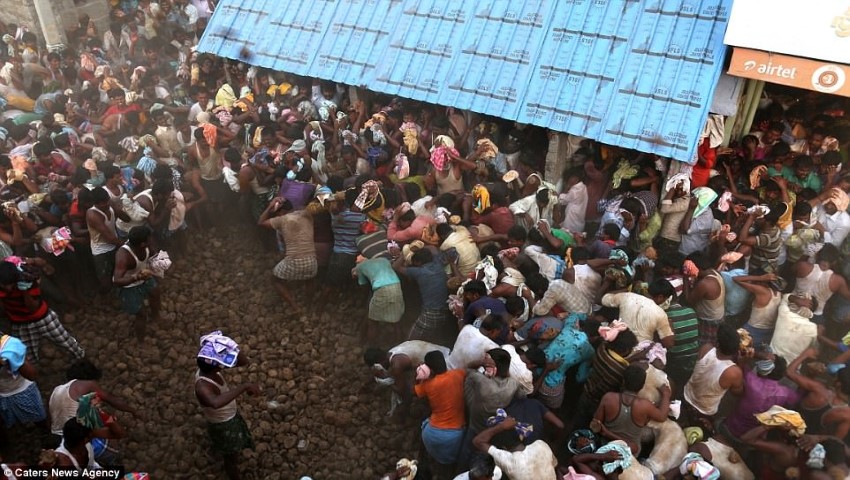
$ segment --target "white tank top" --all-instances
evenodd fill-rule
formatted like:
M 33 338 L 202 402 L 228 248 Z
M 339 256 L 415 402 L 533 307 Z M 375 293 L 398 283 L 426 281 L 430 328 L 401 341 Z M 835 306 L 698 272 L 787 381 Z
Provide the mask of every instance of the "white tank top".
M 826 304 L 833 294 L 829 287 L 829 282 L 833 273 L 832 270 L 821 270 L 818 264 L 814 264 L 811 272 L 805 277 L 801 278 L 797 278 L 794 293 L 796 295 L 808 294 L 816 299 L 818 304 L 814 312 L 815 315 L 822 315 Z
M 77 380 L 72 380 L 64 384 L 55 387 L 49 399 L 49 410 L 51 418 L 51 430 L 53 434 L 62 436 L 64 424 L 70 419 L 76 417 L 78 406 L 78 401 L 71 398 L 70 393 L 70 386 Z
M 719 385 L 720 378 L 724 371 L 734 365 L 733 360 L 719 360 L 716 355 L 716 348 L 712 348 L 705 356 L 698 360 L 691 376 L 684 390 L 684 398 L 702 414 L 710 416 L 716 414 L 720 403 L 727 390 Z
M 148 260 L 150 256 L 150 252 L 148 248 L 145 249 L 145 257 L 142 259 L 138 258 L 129 244 L 121 245 L 121 249 L 126 250 L 132 256 L 136 263 L 135 267 L 127 271 L 127 276 L 132 276 L 137 274 L 148 267 Z M 146 280 L 139 280 L 123 287 L 124 288 L 131 288 L 143 284 Z
M 116 247 L 111 243 L 105 241 L 102 237 L 101 233 L 89 226 L 90 242 L 92 253 L 92 255 L 98 255 L 107 253 L 113 251 Z M 104 222 L 107 228 L 115 232 L 115 215 L 112 207 L 109 207 L 108 214 L 95 207 L 91 207 L 88 211 L 93 211 L 100 215 L 104 218 Z
M 230 420 L 236 416 L 237 412 L 237 406 L 235 399 L 218 409 L 202 406 L 203 415 L 206 421 L 210 423 L 222 423 Z M 213 380 L 203 376 L 197 370 L 195 377 L 195 384 L 199 381 L 205 381 L 217 387 L 222 395 L 230 390 L 226 382 L 220 385 Z
M 63 439 L 58 448 L 55 449 L 55 453 L 62 454 L 69 458 L 77 470 L 84 470 L 82 469 L 90 470 L 103 469 L 95 460 L 95 455 L 91 443 L 86 443 L 86 447 L 88 459 L 88 464 L 83 467 L 80 466 L 76 458 L 65 448 Z
M 753 305 L 748 323 L 753 327 L 761 329 L 773 329 L 776 323 L 779 307 L 782 297 L 781 293 L 773 292 L 772 296 L 768 304 L 763 307 L 758 307 Z

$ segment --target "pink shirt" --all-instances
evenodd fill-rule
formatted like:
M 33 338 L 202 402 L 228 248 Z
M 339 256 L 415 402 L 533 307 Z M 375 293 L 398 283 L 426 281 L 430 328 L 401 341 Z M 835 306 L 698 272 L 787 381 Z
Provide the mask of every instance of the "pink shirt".
M 435 223 L 434 219 L 432 217 L 424 216 L 417 216 L 410 226 L 402 230 L 398 229 L 396 221 L 394 219 L 390 224 L 387 233 L 387 239 L 391 241 L 395 241 L 399 243 L 407 243 L 422 238 L 423 229 Z

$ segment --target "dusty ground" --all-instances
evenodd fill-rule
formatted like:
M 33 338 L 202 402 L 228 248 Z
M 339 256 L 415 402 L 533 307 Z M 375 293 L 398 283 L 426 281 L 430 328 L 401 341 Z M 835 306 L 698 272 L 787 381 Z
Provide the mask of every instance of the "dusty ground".
M 226 378 L 232 385 L 255 380 L 263 386 L 263 396 L 239 398 L 240 410 L 252 429 L 258 449 L 243 456 L 242 468 L 248 479 L 293 479 L 307 474 L 316 480 L 376 478 L 390 469 L 398 458 L 416 456 L 418 431 L 413 420 L 401 425 L 384 417 L 389 405 L 388 392 L 360 393 L 369 373 L 360 358 L 362 346 L 357 337 L 358 322 L 366 316 L 366 291 L 353 289 L 345 293 L 322 294 L 317 284 L 299 288 L 309 313 L 301 318 L 292 317 L 268 283 L 275 256 L 264 253 L 249 229 L 232 228 L 203 237 L 198 235 L 189 243 L 193 253 L 173 267 L 164 283 L 163 321 L 151 328 L 146 342 L 138 344 L 131 335 L 129 319 L 111 306 L 87 306 L 66 321 L 66 326 L 105 373 L 102 385 L 144 411 L 143 421 L 119 412 L 118 419 L 128 427 L 130 437 L 119 442 L 128 469 L 151 472 L 153 479 L 225 479 L 220 462 L 204 455 L 209 444 L 192 387 L 199 335 L 219 328 L 237 340 L 254 363 L 247 368 L 226 372 Z M 40 385 L 46 403 L 52 388 L 63 382 L 67 359 L 47 343 L 42 348 Z M 15 428 L 9 458 L 32 462 L 40 447 L 31 429 Z

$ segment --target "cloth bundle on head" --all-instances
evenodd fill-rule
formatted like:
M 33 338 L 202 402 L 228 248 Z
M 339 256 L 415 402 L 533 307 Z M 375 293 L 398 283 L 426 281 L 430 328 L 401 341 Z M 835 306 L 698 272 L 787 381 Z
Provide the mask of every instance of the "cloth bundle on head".
M 108 161 L 107 151 L 102 147 L 94 147 L 91 152 L 91 157 L 95 162 L 99 163 Z
M 842 190 L 838 188 L 832 188 L 829 193 L 829 195 L 826 202 L 832 202 L 835 206 L 839 212 L 846 211 L 850 205 L 850 198 L 847 193 Z
M 205 123 L 201 126 L 204 138 L 211 147 L 215 148 L 217 141 L 217 128 L 213 125 L 209 123 Z
M 372 135 L 372 143 L 381 146 L 387 146 L 387 140 L 386 135 L 383 129 L 383 125 L 379 124 L 374 124 L 369 129 Z
M 329 187 L 325 186 L 321 186 L 316 189 L 314 196 L 320 203 L 323 207 L 325 204 L 325 202 L 333 196 L 333 192 Z
M 725 264 L 728 265 L 736 263 L 743 257 L 742 253 L 735 251 L 731 251 L 733 252 L 728 252 L 722 255 L 720 259 L 721 264 Z
M 814 469 L 819 470 L 824 468 L 824 462 L 826 454 L 825 449 L 822 444 L 818 443 L 809 451 L 808 457 L 806 463 L 807 467 Z
M 767 205 L 763 205 L 754 205 L 748 208 L 746 212 L 748 214 L 752 214 L 759 218 L 763 217 L 770 213 L 770 209 Z
M 487 160 L 494 159 L 498 155 L 499 151 L 498 147 L 488 138 L 481 138 L 476 143 L 476 150 L 480 150 L 479 158 L 483 160 Z
M 750 184 L 750 188 L 754 190 L 760 187 L 762 177 L 767 175 L 768 170 L 767 166 L 763 165 L 759 165 L 752 170 L 749 175 Z
M 22 341 L 15 337 L 8 335 L 2 335 L 0 338 L 0 363 L 5 364 L 13 376 L 17 376 L 18 371 L 24 364 L 26 356 L 26 346 Z
M 376 125 L 383 125 L 387 118 L 386 112 L 377 112 L 370 117 L 370 119 L 365 122 L 363 126 L 364 129 L 370 129 Z
M 454 146 L 454 142 L 450 137 L 443 135 L 439 135 L 435 140 L 430 153 L 430 161 L 438 171 L 443 172 L 449 169 L 451 164 L 451 155 L 459 157 L 460 155 Z
M 505 249 L 499 251 L 498 256 L 501 260 L 510 260 L 512 261 L 516 259 L 520 252 L 520 249 L 517 247 L 513 247 Z
M 303 120 L 308 122 L 318 119 L 318 112 L 315 106 L 311 101 L 307 100 L 303 100 L 298 104 L 296 108 L 298 112 L 301 116 Z
M 292 90 L 293 86 L 289 83 L 284 82 L 279 85 L 275 85 L 273 84 L 268 87 L 266 91 L 266 94 L 273 97 L 278 94 L 282 95 L 286 95 Z
M 496 286 L 498 279 L 498 271 L 495 266 L 492 256 L 488 255 L 479 261 L 474 268 L 475 279 L 476 277 L 484 282 L 488 294 Z
M 139 150 L 139 145 L 138 138 L 133 136 L 128 136 L 123 138 L 123 139 L 119 141 L 119 145 L 125 150 L 131 153 L 135 153 Z
M 715 466 L 708 462 L 698 453 L 694 452 L 687 453 L 681 462 L 679 469 L 680 475 L 691 475 L 697 480 L 716 480 L 720 479 L 720 472 Z
M 795 411 L 786 409 L 778 405 L 774 405 L 768 410 L 761 413 L 755 414 L 756 419 L 763 425 L 771 427 L 780 427 L 788 429 L 791 436 L 799 437 L 806 433 L 806 424 L 799 413 Z
M 293 111 L 292 109 L 283 109 L 280 113 L 280 118 L 286 123 L 290 125 L 298 121 L 298 117 Z
M 473 208 L 477 213 L 481 214 L 490 207 L 490 196 L 489 191 L 484 185 L 478 184 L 473 187 L 472 192 L 474 205 Z
M 148 266 L 155 276 L 162 278 L 164 277 L 165 273 L 171 266 L 172 262 L 168 254 L 165 250 L 160 250 L 148 260 Z
M 152 174 L 157 165 L 156 160 L 152 157 L 153 153 L 153 149 L 150 147 L 144 147 L 142 156 L 138 161 L 136 165 L 136 169 L 143 172 L 145 176 L 149 181 Z
M 415 122 L 404 122 L 399 128 L 403 135 L 403 142 L 407 148 L 409 154 L 416 155 L 419 149 L 419 129 Z
M 517 422 L 515 429 L 518 436 L 521 442 L 528 438 L 533 431 L 534 430 L 533 425 L 521 422 Z M 492 427 L 501 423 L 509 417 L 503 408 L 498 408 L 494 416 L 489 417 L 487 421 L 487 426 Z
M 682 185 L 682 191 L 686 193 L 690 193 L 690 179 L 689 175 L 682 173 L 677 173 L 669 177 L 665 185 L 666 191 L 670 191 L 676 188 L 677 185 Z
M 423 381 L 430 378 L 431 373 L 431 369 L 427 365 L 423 363 L 417 367 L 416 372 L 416 381 Z
M 714 201 L 714 200 L 718 198 L 718 194 L 713 190 L 707 187 L 698 187 L 692 191 L 692 195 L 697 199 L 697 206 L 693 213 L 693 217 L 695 218 L 707 210 Z
M 636 177 L 639 172 L 638 166 L 630 164 L 628 160 L 623 159 L 619 162 L 617 167 L 612 176 L 612 185 L 615 189 L 620 187 L 623 180 L 629 180 Z
M 363 184 L 361 191 L 353 204 L 362 211 L 364 211 L 375 203 L 380 193 L 380 184 L 374 180 L 369 180 Z
M 401 153 L 399 153 L 395 158 L 393 164 L 393 171 L 400 180 L 406 179 L 410 174 L 410 168 L 409 161 L 407 156 Z
M 217 365 L 228 368 L 234 367 L 238 361 L 239 348 L 238 344 L 231 338 L 223 335 L 221 331 L 214 331 L 201 337 L 200 342 L 200 349 L 196 357 L 204 360 L 211 365 Z
M 320 103 L 318 109 L 317 108 L 319 119 L 323 122 L 327 122 L 331 117 L 331 111 L 335 111 L 337 109 L 337 105 L 331 100 L 323 99 Z
M 693 261 L 689 260 L 685 260 L 682 267 L 682 273 L 687 277 L 693 278 L 698 276 L 700 271 L 698 267 L 694 263 Z
M 221 106 L 227 109 L 231 109 L 238 99 L 233 89 L 229 84 L 225 83 L 217 92 L 214 100 L 216 106 Z
M 626 272 L 629 276 L 633 276 L 634 272 L 633 268 L 629 264 L 629 256 L 624 250 L 617 248 L 612 249 L 609 255 L 609 260 L 624 261 L 626 265 L 614 267 L 619 268 Z
M 644 340 L 638 344 L 635 348 L 636 351 L 646 351 L 646 355 L 647 361 L 651 363 L 656 360 L 660 361 L 662 365 L 666 365 L 667 349 L 659 343 L 648 340 Z
M 628 469 L 631 466 L 633 457 L 629 446 L 623 440 L 615 440 L 597 449 L 596 454 L 601 454 L 613 451 L 619 453 L 621 458 L 618 460 L 603 463 L 603 472 L 608 476 L 619 469 L 624 470 Z
M 78 400 L 78 405 L 76 415 L 77 421 L 85 427 L 96 430 L 104 427 L 109 417 L 102 409 L 102 400 L 97 392 L 93 392 L 81 396 Z
M 622 321 L 618 319 L 611 321 L 607 326 L 599 326 L 598 331 L 599 335 L 607 342 L 611 342 L 615 340 L 621 331 L 622 332 L 628 330 L 628 325 Z

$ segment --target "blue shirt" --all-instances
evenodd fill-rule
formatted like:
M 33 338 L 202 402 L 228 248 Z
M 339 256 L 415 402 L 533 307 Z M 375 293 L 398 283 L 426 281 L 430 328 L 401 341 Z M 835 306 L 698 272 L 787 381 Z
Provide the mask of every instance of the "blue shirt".
M 504 302 L 499 299 L 488 296 L 484 296 L 473 302 L 466 308 L 464 315 L 464 320 L 466 324 L 472 324 L 479 316 L 483 316 L 485 311 L 490 310 L 491 315 L 500 316 L 504 318 L 507 312 Z
M 354 212 L 348 210 L 332 216 L 332 227 L 334 239 L 333 252 L 355 255 L 359 252 L 356 244 L 356 239 L 360 234 L 360 226 L 366 220 L 366 216 L 359 212 Z
M 587 379 L 595 352 L 585 333 L 575 327 L 576 322 L 587 318 L 586 314 L 580 313 L 573 313 L 565 319 L 563 328 L 557 337 L 543 349 L 548 363 L 557 360 L 561 360 L 560 367 L 548 373 L 544 380 L 545 385 L 552 387 L 562 385 L 565 381 L 566 372 L 572 367 L 578 365 L 576 380 L 581 384 Z
M 438 256 L 434 261 L 420 267 L 408 267 L 405 271 L 408 276 L 416 280 L 419 287 L 423 309 L 434 310 L 448 310 L 447 303 L 448 296 L 447 277 L 441 260 Z
M 732 278 L 748 274 L 744 269 L 733 269 L 726 271 L 719 272 L 723 279 L 725 288 L 725 316 L 736 315 L 744 311 L 747 306 L 752 300 L 752 295 L 742 287 L 734 282 Z
M 382 257 L 373 259 L 366 260 L 357 265 L 356 269 L 358 284 L 363 285 L 371 284 L 372 290 L 377 290 L 382 287 L 400 283 L 400 279 L 396 273 L 392 268 L 390 261 L 385 258 Z

